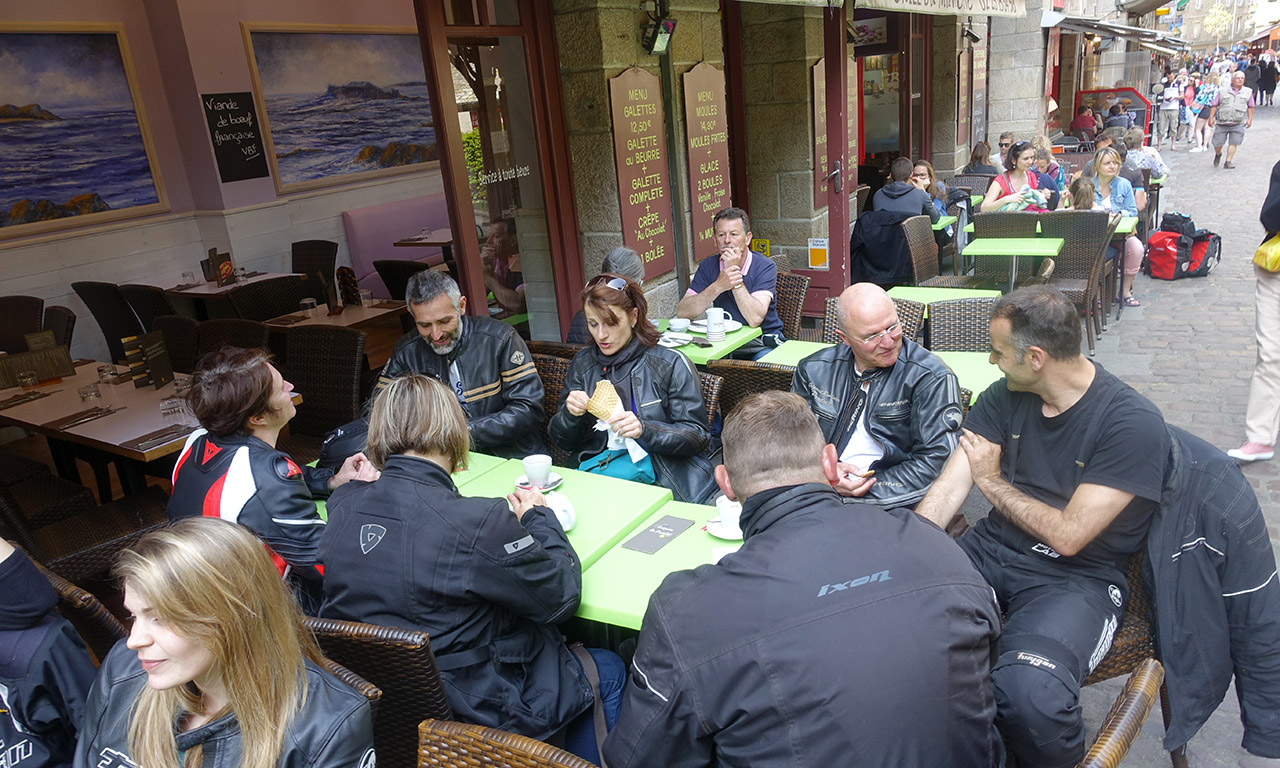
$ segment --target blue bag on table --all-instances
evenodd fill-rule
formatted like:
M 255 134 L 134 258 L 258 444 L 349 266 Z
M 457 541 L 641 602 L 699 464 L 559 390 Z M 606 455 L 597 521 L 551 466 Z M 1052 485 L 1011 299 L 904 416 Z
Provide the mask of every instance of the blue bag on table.
M 656 483 L 656 476 L 651 456 L 647 454 L 638 462 L 633 462 L 626 447 L 612 450 L 606 450 L 581 462 L 578 470 L 600 475 L 646 484 Z

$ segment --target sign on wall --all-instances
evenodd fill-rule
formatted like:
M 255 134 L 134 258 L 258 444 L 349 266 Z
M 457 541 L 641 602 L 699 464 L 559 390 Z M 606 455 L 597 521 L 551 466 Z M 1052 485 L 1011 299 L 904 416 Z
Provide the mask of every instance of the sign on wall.
M 956 143 L 966 147 L 970 147 L 970 125 L 971 93 L 973 82 L 971 78 L 973 53 L 972 49 L 966 49 L 959 54 L 957 69 L 957 120 Z
M 225 183 L 268 176 L 269 172 L 261 134 L 255 111 L 255 102 L 251 92 L 200 94 L 201 102 L 206 116 L 210 137 L 221 179 Z
M 674 236 L 664 133 L 664 117 L 661 100 L 661 89 L 658 77 L 637 68 L 631 68 L 609 81 L 613 134 L 624 244 L 638 252 L 645 264 L 645 274 L 648 279 L 674 268 Z
M 825 94 L 825 58 L 821 58 L 813 67 L 813 86 L 812 99 L 813 129 L 814 207 L 820 208 L 828 187 L 827 175 L 831 172 L 829 165 Z
M 975 46 L 972 50 L 972 70 L 973 86 L 972 109 L 972 142 L 985 141 L 987 136 L 987 117 L 986 113 L 987 99 L 987 48 Z
M 704 62 L 698 64 L 683 76 L 689 188 L 693 234 L 693 255 L 698 259 L 718 253 L 712 220 L 716 212 L 731 205 L 727 120 L 725 105 L 725 77 L 722 71 Z

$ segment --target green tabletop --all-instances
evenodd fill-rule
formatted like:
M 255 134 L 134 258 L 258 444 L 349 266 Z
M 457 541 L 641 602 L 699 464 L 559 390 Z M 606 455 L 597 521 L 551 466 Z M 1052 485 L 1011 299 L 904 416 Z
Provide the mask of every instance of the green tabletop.
M 474 479 L 505 464 L 509 460 L 498 457 L 472 452 L 468 452 L 468 470 L 454 473 L 452 478 L 456 486 L 460 486 L 464 483 Z M 318 514 L 322 519 L 327 521 L 327 500 L 318 498 L 315 502 Z M 308 465 L 313 467 L 318 463 L 313 461 Z
M 970 390 L 972 394 L 970 404 L 993 383 L 1002 378 L 1003 374 L 997 366 L 990 363 L 989 352 L 953 352 L 934 352 L 956 375 L 961 387 Z
M 1021 238 L 988 237 L 974 239 L 969 242 L 963 251 L 966 256 L 1017 256 L 1056 257 L 1061 251 L 1065 241 L 1061 238 L 1049 238 L 1043 237 Z
M 959 219 L 955 216 L 941 216 L 938 221 L 932 224 L 932 229 L 936 231 L 940 231 L 953 224 Z
M 1149 180 L 1150 185 L 1162 185 L 1167 182 L 1167 174 L 1166 176 L 1154 177 Z
M 618 543 L 656 510 L 672 499 L 671 491 L 665 488 L 630 482 L 562 467 L 553 467 L 552 471 L 564 477 L 564 482 L 554 491 L 567 497 L 573 505 L 576 515 L 576 524 L 568 533 L 568 538 L 585 569 L 592 565 L 611 547 Z M 524 473 L 521 461 L 511 458 L 498 467 L 460 486 L 459 491 L 463 496 L 503 498 L 513 491 L 515 480 Z
M 704 348 L 691 344 L 687 344 L 677 348 L 683 353 L 696 365 L 704 365 L 711 360 L 720 359 L 754 339 L 762 335 L 761 328 L 744 325 L 740 329 L 727 334 L 723 341 L 712 343 L 711 347 Z M 665 332 L 668 324 L 668 319 L 657 320 L 659 330 Z M 691 333 L 696 338 L 704 338 L 701 334 Z
M 810 355 L 833 345 L 827 343 L 807 341 L 788 340 L 772 350 L 759 359 L 759 362 L 795 367 L 802 360 Z
M 742 543 L 719 540 L 703 530 L 704 523 L 718 515 L 715 507 L 673 501 L 660 508 L 635 528 L 642 531 L 666 515 L 694 520 L 694 524 L 683 531 L 652 555 L 624 548 L 619 544 L 610 549 L 584 572 L 582 594 L 577 616 L 610 625 L 639 630 L 651 595 L 671 572 L 692 568 L 713 562 L 725 550 L 736 550 Z
M 516 326 L 526 322 L 529 320 L 529 313 L 519 313 L 506 317 L 498 318 L 503 322 L 512 326 Z
M 1002 295 L 1001 291 L 996 289 L 978 289 L 908 286 L 894 286 L 887 291 L 888 295 L 892 298 L 909 300 L 925 304 L 924 318 L 928 319 L 928 305 L 937 301 L 971 298 L 990 297 L 998 298 Z
M 971 194 L 971 205 L 975 208 L 981 204 L 985 198 L 985 194 Z
M 1138 217 L 1131 217 L 1125 216 L 1121 218 L 1115 232 L 1117 234 L 1132 234 L 1136 229 L 1138 222 Z M 964 231 L 971 234 L 974 232 L 974 224 L 971 222 L 965 226 Z M 1037 232 L 1040 232 L 1040 225 L 1037 221 Z

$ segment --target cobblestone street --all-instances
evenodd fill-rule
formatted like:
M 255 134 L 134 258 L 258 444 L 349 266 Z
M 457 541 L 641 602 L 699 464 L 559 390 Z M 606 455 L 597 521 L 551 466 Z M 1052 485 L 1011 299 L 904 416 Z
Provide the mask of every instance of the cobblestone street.
M 1244 440 L 1245 403 L 1255 358 L 1252 255 L 1263 236 L 1258 216 L 1273 165 L 1280 156 L 1280 107 L 1258 108 L 1253 126 L 1235 156 L 1235 170 L 1212 167 L 1213 152 L 1189 153 L 1185 148 L 1161 153 L 1172 172 L 1161 203 L 1163 211 L 1179 211 L 1193 217 L 1197 226 L 1215 231 L 1222 236 L 1222 263 L 1209 277 L 1167 282 L 1139 276 L 1133 290 L 1144 306 L 1125 310 L 1118 324 L 1114 320 L 1100 342 L 1095 360 L 1150 398 L 1170 423 L 1186 428 L 1223 449 L 1238 447 Z M 1191 744 L 1191 766 L 1234 766 L 1244 753 L 1240 746 L 1242 730 L 1234 690 Z M 1258 494 L 1275 548 L 1280 517 L 1280 465 L 1273 461 L 1246 465 L 1243 470 Z M 1164 727 L 1157 707 L 1124 766 L 1169 766 L 1169 758 L 1160 745 Z M 1121 679 L 1088 688 L 1081 699 L 1092 732 L 1118 693 Z

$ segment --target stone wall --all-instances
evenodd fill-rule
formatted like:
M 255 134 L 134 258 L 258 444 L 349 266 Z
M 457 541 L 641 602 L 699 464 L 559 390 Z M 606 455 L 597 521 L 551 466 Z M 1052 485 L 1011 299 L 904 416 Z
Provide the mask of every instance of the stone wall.
M 945 178 L 956 174 L 967 161 L 970 149 L 967 142 L 959 142 L 957 137 L 958 107 L 958 87 L 969 86 L 958 82 L 959 55 L 963 51 L 965 41 L 962 35 L 963 20 L 955 16 L 932 16 L 932 73 L 930 87 L 932 121 L 931 132 L 932 153 L 930 160 L 939 178 Z M 985 32 L 985 25 L 976 23 L 975 27 L 982 27 L 978 34 Z
M 662 78 L 660 57 L 646 54 L 641 43 L 646 16 L 632 0 L 553 0 L 574 190 L 583 251 L 581 255 L 587 276 L 597 274 L 605 253 L 623 243 L 610 115 L 609 80 L 634 65 Z M 666 119 L 675 123 L 676 144 L 666 148 L 677 169 L 670 179 L 678 247 L 677 257 L 693 268 L 694 256 L 688 251 L 692 236 L 687 185 L 687 156 L 685 148 L 682 75 L 702 60 L 723 68 L 721 21 L 718 0 L 671 0 L 668 13 L 678 21 L 669 52 L 675 81 L 662 84 L 670 99 Z M 672 317 L 681 294 L 674 270 L 648 279 L 645 286 L 652 317 Z
M 1013 131 L 1020 139 L 1043 133 L 1046 103 L 1043 97 L 1044 85 L 1045 33 L 1040 26 L 1041 10 L 1047 6 L 1044 0 L 1026 0 L 1026 16 L 1020 18 L 992 17 L 989 62 L 988 111 L 988 134 L 994 147 L 996 137 L 1005 131 Z

